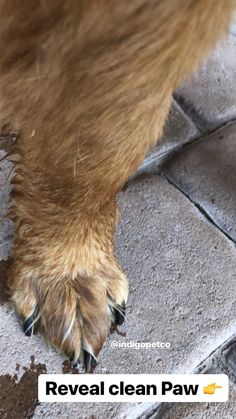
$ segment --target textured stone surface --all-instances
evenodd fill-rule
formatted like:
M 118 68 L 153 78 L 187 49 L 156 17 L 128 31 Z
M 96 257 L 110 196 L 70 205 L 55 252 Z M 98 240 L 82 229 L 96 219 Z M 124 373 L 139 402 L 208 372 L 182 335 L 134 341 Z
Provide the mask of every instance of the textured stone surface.
M 120 195 L 121 211 L 121 220 L 117 237 L 117 246 L 120 259 L 130 279 L 130 296 L 127 311 L 127 321 L 122 330 L 127 336 L 112 334 L 101 354 L 96 373 L 150 373 L 190 371 L 218 345 L 233 333 L 236 310 L 235 298 L 236 252 L 233 244 L 205 219 L 195 207 L 180 192 L 161 177 L 154 176 L 141 180 L 136 180 Z M 35 356 L 35 362 L 45 364 L 48 372 L 62 372 L 62 358 L 43 342 L 40 336 L 35 336 L 29 339 L 23 336 L 15 314 L 9 306 L 5 304 L 0 307 L 0 353 L 1 357 L 0 374 L 14 373 L 16 364 L 20 364 L 20 373 L 22 368 L 29 365 L 31 355 Z M 154 405 L 80 404 L 41 404 L 36 408 L 35 417 L 69 417 L 80 414 L 81 418 L 94 414 L 100 417 L 136 417 L 154 409 Z M 111 348 L 111 341 L 123 342 L 136 341 L 141 342 L 168 341 L 171 345 L 170 349 L 138 349 Z
M 12 226 L 10 222 L 6 217 L 6 213 L 8 206 L 9 196 L 11 187 L 10 186 L 10 181 L 12 170 L 12 166 L 9 162 L 4 159 L 5 154 L 4 147 L 4 143 L 0 141 L 0 260 L 6 260 L 9 254 L 12 235 Z
M 229 388 L 230 400 L 225 403 L 181 403 L 174 405 L 168 410 L 168 406 L 164 406 L 167 410 L 159 415 L 155 414 L 152 417 L 152 419 L 156 418 L 157 419 L 214 419 L 234 419 L 236 415 L 236 406 L 235 402 L 236 398 L 236 388 L 234 384 L 230 381 Z M 207 373 L 212 374 L 220 374 L 225 372 L 218 369 L 211 368 Z
M 236 409 L 235 402 L 229 402 L 224 405 L 221 403 L 199 403 L 177 404 L 179 405 L 164 414 L 159 418 L 166 419 L 214 419 L 234 419 L 236 414 Z
M 236 36 L 236 23 L 234 23 L 231 28 L 231 29 L 230 33 L 234 36 Z
M 230 33 L 234 35 L 235 37 L 236 35 L 236 13 L 235 15 L 230 29 Z
M 235 337 L 227 341 L 205 360 L 201 364 L 197 369 L 198 373 L 211 374 L 227 374 L 229 378 L 229 401 L 226 403 L 190 403 L 186 404 L 184 403 L 174 404 L 162 403 L 151 418 L 154 419 L 176 419 L 183 418 L 187 419 L 194 418 L 198 419 L 213 418 L 220 419 L 224 418 L 229 419 L 234 419 L 236 414 L 236 407 L 235 403 L 236 399 L 236 371 L 235 367 L 236 357 L 236 344 Z
M 199 131 L 191 120 L 183 111 L 173 99 L 169 116 L 166 122 L 163 136 L 154 149 L 150 151 L 142 165 L 140 169 L 147 172 L 154 169 L 164 162 L 168 156 L 174 152 L 178 149 L 184 144 L 194 139 L 199 136 Z
M 233 240 L 236 240 L 236 142 L 236 124 L 234 123 L 227 127 L 211 135 L 188 147 L 180 154 L 166 164 L 164 169 L 167 177 L 189 196 L 192 200 L 201 206 L 220 228 L 226 232 Z
M 235 70 L 236 66 L 236 38 L 232 35 L 228 35 L 228 37 L 219 43 L 217 47 L 201 66 L 199 70 L 182 85 L 177 91 L 175 96 L 189 115 L 191 115 L 193 119 L 202 131 L 210 130 L 223 124 L 228 121 L 236 118 L 236 74 Z

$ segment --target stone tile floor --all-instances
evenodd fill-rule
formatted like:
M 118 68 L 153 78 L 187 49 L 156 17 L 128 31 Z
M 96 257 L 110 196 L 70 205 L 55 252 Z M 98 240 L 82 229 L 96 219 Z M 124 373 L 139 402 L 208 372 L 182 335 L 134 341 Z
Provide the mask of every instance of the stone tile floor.
M 121 219 L 117 234 L 117 254 L 130 279 L 130 294 L 126 323 L 121 329 L 122 335 L 112 334 L 102 352 L 96 372 L 100 373 L 223 372 L 229 374 L 231 390 L 229 403 L 221 404 L 74 404 L 38 404 L 36 399 L 37 385 L 37 374 L 46 367 L 48 373 L 68 371 L 68 367 L 61 357 L 38 336 L 26 339 L 20 329 L 17 318 L 4 293 L 4 262 L 0 266 L 0 296 L 0 417 L 68 418 L 73 417 L 146 418 L 236 418 L 236 297 L 236 255 L 235 242 L 236 200 L 235 196 L 236 160 L 236 69 L 235 38 L 232 32 L 216 49 L 195 75 L 179 88 L 174 97 L 170 115 L 161 144 L 151 152 L 134 178 L 120 195 Z M 11 167 L 4 158 L 1 164 L 0 212 L 4 212 L 10 189 L 9 178 Z M 112 342 L 148 342 L 161 341 L 170 343 L 170 349 L 138 349 L 111 348 Z M 11 224 L 4 220 L 0 227 L 0 255 L 2 260 L 8 257 L 12 235 Z M 16 404 L 7 408 L 7 400 L 14 392 L 17 396 Z M 1 139 L 0 148 L 6 148 L 7 140 Z M 17 372 L 18 384 L 11 377 Z

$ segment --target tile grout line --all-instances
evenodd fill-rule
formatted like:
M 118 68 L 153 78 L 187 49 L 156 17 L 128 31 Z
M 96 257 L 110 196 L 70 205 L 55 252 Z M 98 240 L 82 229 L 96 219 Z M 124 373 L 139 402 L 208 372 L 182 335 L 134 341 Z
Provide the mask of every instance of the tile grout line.
M 216 223 L 202 206 L 191 198 L 178 184 L 168 177 L 168 176 L 163 170 L 161 173 L 162 175 L 167 181 L 170 184 L 180 191 L 198 210 L 205 218 L 208 222 L 209 222 L 219 231 L 236 247 L 236 243 L 228 233 Z
M 207 126 L 207 121 L 205 118 L 198 114 L 198 113 L 191 104 L 187 103 L 186 104 L 185 97 L 184 97 L 176 92 L 174 92 L 173 97 L 174 101 L 182 112 L 192 124 L 196 127 L 200 134 L 200 135 L 204 135 L 204 134 L 207 130 L 203 128 Z
M 182 111 L 185 116 L 192 122 L 199 132 L 199 136 L 197 136 L 190 140 L 183 143 L 178 147 L 174 150 L 173 154 L 170 153 L 170 158 L 172 158 L 177 154 L 181 153 L 184 149 L 193 145 L 197 142 L 199 142 L 215 134 L 219 131 L 219 132 L 232 124 L 236 123 L 236 118 L 234 117 L 225 121 L 220 124 L 208 129 L 206 129 L 202 131 L 199 125 L 195 123 L 193 119 L 186 113 L 178 101 L 175 100 L 179 107 Z
M 227 121 L 221 125 L 203 133 L 199 132 L 200 135 L 193 138 L 177 146 L 158 155 L 158 152 L 154 153 L 148 158 L 144 160 L 135 173 L 131 176 L 129 180 L 132 180 L 141 176 L 145 174 L 157 174 L 157 172 L 162 172 L 162 166 L 168 161 L 172 159 L 176 156 L 180 154 L 187 148 L 193 146 L 197 143 L 202 141 L 206 139 L 210 136 L 220 132 L 232 124 L 236 123 L 236 118 Z M 197 125 L 196 127 L 198 130 L 199 128 Z M 193 123 L 195 122 L 190 119 Z
M 174 94 L 172 97 L 172 100 L 174 104 L 180 113 L 186 121 L 196 129 L 201 136 L 202 133 L 197 124 L 196 123 L 183 108 L 179 102 L 176 98 Z

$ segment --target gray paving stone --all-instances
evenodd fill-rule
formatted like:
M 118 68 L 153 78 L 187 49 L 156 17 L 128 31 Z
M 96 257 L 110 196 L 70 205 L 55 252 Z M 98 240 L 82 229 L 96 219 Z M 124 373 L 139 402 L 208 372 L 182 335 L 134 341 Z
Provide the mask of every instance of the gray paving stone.
M 230 33 L 234 36 L 236 36 L 236 23 L 232 25 Z
M 230 30 L 230 33 L 235 36 L 236 36 L 236 15 L 235 13 L 233 20 Z
M 12 166 L 4 157 L 6 154 L 4 150 L 1 147 L 1 145 L 4 149 L 3 145 L 3 141 L 0 141 L 0 255 L 0 259 L 6 260 L 10 252 L 10 248 L 12 237 L 12 225 L 10 221 L 6 218 L 6 214 L 8 206 L 9 196 L 11 188 L 10 185 L 10 181 L 12 170 Z
M 228 121 L 236 118 L 236 64 L 236 38 L 232 35 L 228 35 L 228 37 L 219 43 L 217 47 L 201 66 L 199 70 L 182 85 L 177 91 L 175 96 L 184 109 L 193 119 L 199 128 L 204 132 L 211 130 L 223 124 Z
M 222 362 L 224 362 L 224 367 L 223 367 L 227 374 L 231 374 L 234 381 L 236 384 L 236 338 L 232 343 L 232 344 L 223 349 L 221 355 Z
M 132 182 L 120 195 L 121 211 L 121 221 L 117 236 L 117 248 L 120 259 L 130 279 L 130 296 L 127 311 L 127 322 L 121 329 L 125 336 L 114 334 L 110 336 L 100 356 L 100 361 L 96 373 L 140 373 L 183 372 L 190 371 L 216 347 L 231 335 L 235 329 L 236 304 L 234 299 L 236 267 L 235 248 L 227 238 L 206 220 L 185 196 L 161 177 L 153 176 Z M 30 364 L 30 356 L 35 355 L 35 362 L 46 364 L 48 373 L 62 372 L 62 358 L 43 342 L 40 336 L 35 336 L 30 339 L 23 336 L 16 316 L 8 303 L 0 306 L 0 374 L 14 373 L 16 363 L 20 364 L 20 370 Z M 36 408 L 35 417 L 69 417 L 73 416 L 88 417 L 93 414 L 99 417 L 131 418 L 144 417 L 155 409 L 157 405 L 149 404 L 120 405 L 116 404 L 73 404 L 41 404 Z M 111 348 L 112 341 L 123 342 L 135 341 L 142 342 L 166 341 L 171 343 L 171 349 L 138 349 Z
M 229 388 L 229 401 L 222 403 L 179 403 L 175 405 L 172 404 L 172 406 L 169 410 L 167 405 L 165 406 L 166 410 L 156 414 L 154 413 L 151 419 L 216 419 L 235 419 L 236 415 L 236 390 L 235 385 L 230 381 Z M 211 370 L 207 371 L 207 373 L 214 374 L 223 373 L 220 370 L 212 368 Z
M 214 419 L 235 419 L 236 411 L 236 403 L 235 405 L 236 396 L 235 385 L 230 382 L 229 389 L 230 396 L 230 400 L 224 403 L 184 403 L 172 404 L 171 407 L 166 404 L 161 406 L 151 417 L 150 419 Z M 213 374 L 222 373 L 222 371 L 211 369 L 208 373 Z
M 163 414 L 160 418 L 165 419 L 234 419 L 236 414 L 236 409 L 235 402 L 227 402 L 224 406 L 223 403 L 198 403 L 178 404 L 172 411 L 172 409 L 168 412 Z
M 192 200 L 203 208 L 203 209 L 221 229 L 235 241 L 236 239 L 236 135 L 236 124 L 234 123 L 226 127 L 186 148 L 183 152 L 168 162 L 164 167 L 164 171 L 169 180 L 175 184 L 189 196 Z
M 149 152 L 138 173 L 144 172 L 148 173 L 161 164 L 165 161 L 168 156 L 180 148 L 184 144 L 191 141 L 199 136 L 199 131 L 191 120 L 183 111 L 177 103 L 173 100 L 169 116 L 166 122 L 164 130 L 163 136 L 154 149 Z
M 162 403 L 157 410 L 151 417 L 151 419 L 194 418 L 198 419 L 199 418 L 215 418 L 219 419 L 223 418 L 230 419 L 234 419 L 236 412 L 236 371 L 235 367 L 236 359 L 236 335 L 227 341 L 219 348 L 215 351 L 204 361 L 197 368 L 197 372 L 203 374 L 227 374 L 229 378 L 229 400 L 225 403 L 201 403 L 177 404 L 171 403 L 173 404 Z

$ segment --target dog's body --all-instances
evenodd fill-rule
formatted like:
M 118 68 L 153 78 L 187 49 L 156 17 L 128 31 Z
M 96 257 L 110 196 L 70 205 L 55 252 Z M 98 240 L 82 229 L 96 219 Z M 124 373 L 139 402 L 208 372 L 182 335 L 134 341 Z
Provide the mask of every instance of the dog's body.
M 85 349 L 85 363 L 89 370 L 105 340 L 112 322 L 122 323 L 128 292 L 127 280 L 120 269 L 113 252 L 113 236 L 118 218 L 115 197 L 128 178 L 138 167 L 150 146 L 160 138 L 174 89 L 199 63 L 228 27 L 235 4 L 235 0 L 133 0 L 129 2 L 106 0 L 52 0 L 24 1 L 0 0 L 1 23 L 0 27 L 1 61 L 0 75 L 1 97 L 1 126 L 8 124 L 21 132 L 12 160 L 16 163 L 16 175 L 14 179 L 11 215 L 15 223 L 15 237 L 13 249 L 14 262 L 9 274 L 9 284 L 16 307 L 23 320 L 26 334 L 31 334 L 38 323 L 51 343 L 75 361 Z

